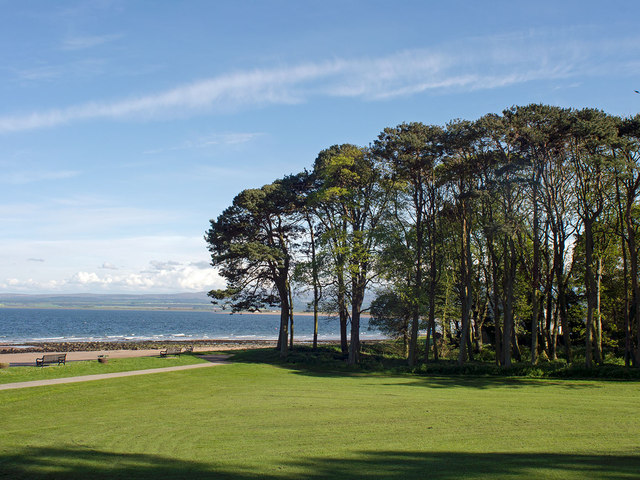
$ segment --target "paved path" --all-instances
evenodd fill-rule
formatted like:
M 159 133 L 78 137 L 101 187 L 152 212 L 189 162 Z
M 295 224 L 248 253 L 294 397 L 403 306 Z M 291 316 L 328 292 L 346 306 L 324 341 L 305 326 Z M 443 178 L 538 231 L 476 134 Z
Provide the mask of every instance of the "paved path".
M 131 376 L 158 373 L 186 370 L 228 364 L 227 355 L 207 355 L 202 357 L 208 363 L 150 369 L 121 372 L 70 377 L 42 380 L 0 384 L 0 390 L 5 390 L 41 386 L 90 381 Z
M 36 358 L 40 358 L 44 353 L 48 354 L 67 353 L 66 361 L 77 361 L 96 360 L 99 355 L 107 355 L 111 358 L 124 358 L 154 356 L 159 356 L 162 349 L 146 349 L 144 350 L 108 350 L 86 351 L 79 351 L 67 352 L 63 351 L 57 352 L 36 352 L 14 353 L 9 354 L 5 353 L 0 353 L 0 363 L 8 363 L 12 366 L 35 366 L 35 362 Z M 211 351 L 211 349 L 203 349 L 196 347 L 193 352 L 204 351 Z

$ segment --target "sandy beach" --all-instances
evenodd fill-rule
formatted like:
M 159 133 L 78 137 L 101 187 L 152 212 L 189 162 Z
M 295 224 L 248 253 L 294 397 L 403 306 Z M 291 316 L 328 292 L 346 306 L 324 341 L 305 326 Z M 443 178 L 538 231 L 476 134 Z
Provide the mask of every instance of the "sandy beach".
M 45 353 L 67 353 L 67 361 L 94 360 L 100 355 L 107 355 L 111 358 L 128 358 L 133 357 L 156 356 L 163 350 L 169 346 L 193 347 L 194 352 L 207 352 L 276 347 L 276 340 L 239 340 L 235 341 L 223 340 L 190 340 L 192 341 L 140 342 L 39 342 L 22 345 L 8 344 L 0 344 L 0 362 L 14 366 L 35 365 L 35 359 L 41 357 Z M 326 341 L 318 343 L 329 344 L 339 343 L 336 341 Z
M 54 342 L 30 343 L 26 345 L 0 344 L 0 362 L 14 366 L 25 365 L 35 365 L 36 358 L 42 357 L 43 353 L 67 353 L 67 361 L 94 360 L 100 355 L 107 355 L 111 358 L 128 358 L 133 357 L 156 356 L 168 346 L 193 346 L 194 352 L 224 351 L 241 349 L 274 347 L 277 342 L 268 340 L 242 341 L 196 341 L 154 342 Z

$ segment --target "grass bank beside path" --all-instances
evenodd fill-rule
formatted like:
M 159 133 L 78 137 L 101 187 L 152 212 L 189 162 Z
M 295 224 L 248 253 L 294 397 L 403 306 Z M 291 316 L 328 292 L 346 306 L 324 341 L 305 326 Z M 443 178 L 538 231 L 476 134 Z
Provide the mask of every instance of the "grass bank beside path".
M 89 375 L 121 372 L 187 365 L 206 362 L 195 355 L 183 355 L 173 357 L 163 357 L 112 358 L 106 363 L 100 363 L 96 360 L 68 362 L 64 365 L 50 365 L 43 367 L 22 366 L 0 369 L 0 384 L 29 381 L 44 380 Z
M 637 406 L 640 384 L 636 381 L 614 381 L 481 377 L 428 377 L 420 375 L 325 371 L 240 360 L 238 355 L 228 366 L 0 392 L 0 478 L 40 480 L 49 479 L 233 479 L 237 480 L 336 479 L 531 479 L 636 479 L 640 470 L 640 417 Z

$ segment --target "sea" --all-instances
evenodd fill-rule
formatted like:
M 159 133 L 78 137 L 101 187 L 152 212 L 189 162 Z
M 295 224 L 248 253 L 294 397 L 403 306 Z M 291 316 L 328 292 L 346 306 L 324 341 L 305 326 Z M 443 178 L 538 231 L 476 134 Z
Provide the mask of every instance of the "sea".
M 0 343 L 20 345 L 32 342 L 58 342 L 172 340 L 277 340 L 280 315 L 269 313 L 233 314 L 221 312 L 161 310 L 140 310 L 13 308 L 0 308 Z M 313 315 L 294 315 L 294 340 L 305 342 L 313 339 Z M 339 340 L 339 323 L 336 317 L 321 316 L 319 320 L 319 340 Z M 361 339 L 383 339 L 381 332 L 369 330 L 368 319 L 364 316 L 361 320 Z

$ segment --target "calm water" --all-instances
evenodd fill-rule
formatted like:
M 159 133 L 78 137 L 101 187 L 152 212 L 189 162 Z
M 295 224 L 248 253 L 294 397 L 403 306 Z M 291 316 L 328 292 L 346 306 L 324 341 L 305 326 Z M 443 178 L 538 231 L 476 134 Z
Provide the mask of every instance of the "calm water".
M 0 343 L 20 343 L 32 341 L 75 341 L 164 340 L 213 339 L 278 339 L 279 314 L 234 314 L 207 312 L 181 311 L 103 310 L 55 309 L 14 309 L 0 308 Z M 294 332 L 296 340 L 311 340 L 313 333 L 313 316 L 294 316 Z M 322 317 L 319 321 L 319 339 L 339 339 L 339 327 L 337 319 Z M 382 338 L 378 332 L 368 330 L 368 318 L 363 318 L 361 322 L 361 338 Z

